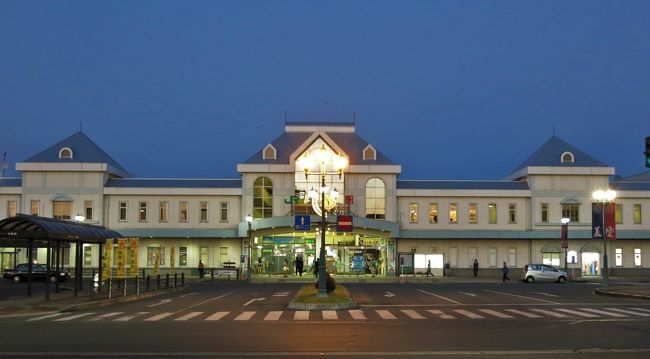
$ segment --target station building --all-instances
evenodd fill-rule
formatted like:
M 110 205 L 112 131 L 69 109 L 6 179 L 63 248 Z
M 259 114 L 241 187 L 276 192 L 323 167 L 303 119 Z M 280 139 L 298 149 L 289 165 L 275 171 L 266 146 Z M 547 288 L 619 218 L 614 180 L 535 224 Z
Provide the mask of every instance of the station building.
M 325 241 L 328 271 L 337 275 L 366 275 L 389 276 L 424 272 L 429 262 L 436 275 L 442 275 L 442 267 L 447 264 L 454 275 L 470 275 L 473 261 L 477 258 L 481 271 L 497 271 L 505 261 L 511 268 L 531 263 L 544 263 L 567 268 L 575 276 L 600 276 L 605 242 L 592 239 L 592 191 L 609 188 L 616 191 L 616 240 L 606 243 L 611 275 L 650 275 L 650 172 L 626 178 L 616 177 L 615 168 L 599 161 L 554 135 L 502 180 L 408 180 L 398 164 L 356 133 L 354 123 L 318 123 L 286 122 L 284 132 L 236 166 L 241 178 L 223 179 L 136 178 L 101 149 L 84 133 L 78 132 L 16 165 L 20 178 L 0 178 L 0 219 L 22 214 L 71 220 L 81 216 L 85 223 L 100 225 L 129 237 L 139 237 L 138 266 L 150 271 L 156 263 L 165 271 L 195 271 L 200 260 L 209 268 L 220 268 L 230 264 L 259 276 L 284 274 L 286 263 L 292 274 L 296 258 L 302 257 L 307 272 L 320 251 L 320 201 L 328 208 Z M 28 260 L 25 249 L 1 247 L 0 265 L 5 269 Z M 83 267 L 98 267 L 100 255 L 97 244 L 82 244 Z M 561 247 L 561 218 L 569 218 L 567 249 Z M 63 265 L 74 265 L 74 244 L 64 252 Z M 311 227 L 296 226 L 296 219 L 307 215 Z M 35 251 L 35 260 L 45 262 L 45 249 Z M 347 228 L 337 228 L 337 218 L 346 218 Z M 321 194 L 324 180 L 328 196 Z

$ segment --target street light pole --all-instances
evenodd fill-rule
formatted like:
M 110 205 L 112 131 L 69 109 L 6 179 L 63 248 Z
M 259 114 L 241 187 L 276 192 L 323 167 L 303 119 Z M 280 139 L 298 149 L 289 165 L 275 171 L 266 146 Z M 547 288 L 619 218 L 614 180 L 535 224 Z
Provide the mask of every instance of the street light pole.
M 601 233 L 603 240 L 604 244 L 603 265 L 602 271 L 604 286 L 609 286 L 609 268 L 608 261 L 607 238 L 605 220 L 605 207 L 606 203 L 613 201 L 616 197 L 616 192 L 609 189 L 605 191 L 599 190 L 593 192 L 592 196 L 597 202 L 601 204 L 601 212 L 602 224 Z
M 563 226 L 562 233 L 563 240 L 564 254 L 564 260 L 565 258 L 564 265 L 564 270 L 567 274 L 568 272 L 568 265 L 567 261 L 568 257 L 567 253 L 568 249 L 568 227 L 570 220 L 570 218 L 565 217 L 561 219 L 561 222 Z
M 325 195 L 325 191 L 323 190 L 325 186 L 325 175 L 324 170 L 322 170 L 321 177 L 321 240 L 319 256 L 318 279 L 318 292 L 317 297 L 327 297 L 326 278 L 326 266 L 325 243 L 327 225 L 326 220 Z
M 252 242 L 251 238 L 252 234 L 252 217 L 249 213 L 245 218 L 248 225 L 247 238 L 248 236 L 248 257 L 247 264 L 248 268 L 247 279 L 250 283 L 252 274 L 251 271 L 251 267 L 252 245 L 251 241 Z

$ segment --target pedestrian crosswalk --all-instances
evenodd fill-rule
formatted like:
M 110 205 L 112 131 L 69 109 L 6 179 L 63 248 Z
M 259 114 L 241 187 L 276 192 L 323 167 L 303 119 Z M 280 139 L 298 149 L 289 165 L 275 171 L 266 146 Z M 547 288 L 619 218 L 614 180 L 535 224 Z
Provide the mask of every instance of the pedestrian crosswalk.
M 361 309 L 334 311 L 330 310 L 316 311 L 294 311 L 282 310 L 260 311 L 220 311 L 212 312 L 196 311 L 164 312 L 136 312 L 132 313 L 118 312 L 99 313 L 95 312 L 69 313 L 55 313 L 26 319 L 30 322 L 44 321 L 61 322 L 87 321 L 100 322 L 131 322 L 135 321 L 154 322 L 227 321 L 247 322 L 254 321 L 272 322 L 345 321 L 386 321 L 409 320 L 519 320 L 540 319 L 583 320 L 610 319 L 645 319 L 650 318 L 650 309 L 635 307 L 617 308 L 613 307 L 595 308 L 586 307 L 556 308 L 547 307 L 541 308 L 451 308 L 445 309 Z

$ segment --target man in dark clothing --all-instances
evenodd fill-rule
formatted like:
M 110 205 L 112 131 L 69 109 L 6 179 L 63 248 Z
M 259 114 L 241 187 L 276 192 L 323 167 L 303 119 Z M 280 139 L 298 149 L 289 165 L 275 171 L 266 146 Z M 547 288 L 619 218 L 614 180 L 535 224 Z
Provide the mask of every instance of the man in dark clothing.
M 474 277 L 477 277 L 478 271 L 479 266 L 478 261 L 477 259 L 474 259 L 473 266 L 473 271 Z
M 319 259 L 316 259 L 314 263 L 313 271 L 316 278 L 318 278 L 319 266 Z
M 503 263 L 503 267 L 501 268 L 502 274 L 503 272 L 502 282 L 508 281 L 510 280 L 508 276 L 509 270 L 509 269 L 507 266 L 505 260 Z
M 304 266 L 303 257 L 300 256 L 296 258 L 296 270 L 300 277 L 301 276 L 302 276 Z

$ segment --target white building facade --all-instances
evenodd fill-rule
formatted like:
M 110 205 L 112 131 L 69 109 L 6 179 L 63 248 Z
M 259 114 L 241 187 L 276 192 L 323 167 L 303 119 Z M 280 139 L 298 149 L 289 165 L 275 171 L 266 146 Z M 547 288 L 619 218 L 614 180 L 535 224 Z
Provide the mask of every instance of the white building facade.
M 185 179 L 135 178 L 80 131 L 15 166 L 21 178 L 0 178 L 0 220 L 20 213 L 69 220 L 80 214 L 86 223 L 102 225 L 127 237 L 139 237 L 138 263 L 147 273 L 157 261 L 163 270 L 195 273 L 200 260 L 210 269 L 232 265 L 256 275 L 284 274 L 286 263 L 293 274 L 297 257 L 302 257 L 307 272 L 320 251 L 319 208 L 310 203 L 309 191 L 320 188 L 323 175 L 328 189 L 340 193 L 328 214 L 325 241 L 328 271 L 337 275 L 372 275 L 387 276 L 424 272 L 429 262 L 437 275 L 447 263 L 455 275 L 471 275 L 472 262 L 477 259 L 482 272 L 498 271 L 504 261 L 511 267 L 521 267 L 528 263 L 546 263 L 567 268 L 575 276 L 600 276 L 605 242 L 591 239 L 592 191 L 610 188 L 617 191 L 616 206 L 617 239 L 606 243 L 611 275 L 650 275 L 650 172 L 627 178 L 615 177 L 615 169 L 600 162 L 554 135 L 502 181 L 402 180 L 401 167 L 357 134 L 353 123 L 286 123 L 284 132 L 236 167 L 241 179 Z M 325 172 L 313 164 L 307 168 L 306 155 L 319 152 L 346 161 L 342 172 L 323 162 Z M 27 261 L 27 251 L 20 248 L 0 247 L 2 269 Z M 86 244 L 83 249 L 84 268 L 99 266 L 99 246 Z M 567 250 L 560 247 L 562 217 L 570 218 Z M 309 216 L 311 229 L 296 230 L 296 216 Z M 351 220 L 352 227 L 337 231 L 337 214 Z M 63 259 L 64 265 L 74 265 L 73 247 Z M 36 251 L 36 260 L 45 261 L 45 249 Z

